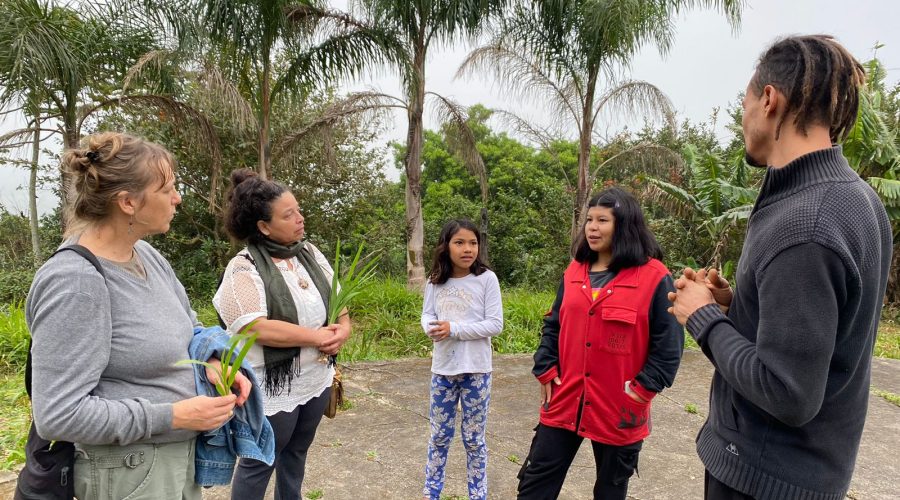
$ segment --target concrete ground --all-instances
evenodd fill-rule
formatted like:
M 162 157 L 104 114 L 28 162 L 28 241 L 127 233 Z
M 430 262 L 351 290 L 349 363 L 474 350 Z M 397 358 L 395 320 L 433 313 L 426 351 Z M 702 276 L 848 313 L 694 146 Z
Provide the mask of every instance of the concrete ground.
M 345 389 L 353 407 L 332 420 L 324 419 L 309 455 L 303 494 L 310 498 L 359 500 L 370 499 L 420 499 L 428 432 L 429 359 L 406 359 L 386 362 L 357 363 L 344 368 Z M 653 434 L 646 440 L 639 462 L 640 477 L 632 477 L 629 493 L 633 499 L 700 499 L 703 491 L 703 468 L 694 451 L 694 438 L 707 415 L 711 366 L 699 351 L 686 351 L 675 385 L 653 401 Z M 517 472 L 529 446 L 538 414 L 538 385 L 530 374 L 531 358 L 526 355 L 495 356 L 492 398 L 488 425 L 489 467 L 489 498 L 506 499 L 515 498 Z M 872 394 L 861 446 L 848 498 L 859 500 L 900 498 L 900 407 Z M 588 444 L 583 445 L 568 475 L 561 499 L 590 499 L 593 480 L 593 459 Z M 448 498 L 466 498 L 464 449 L 457 436 L 451 449 L 444 495 Z M 873 359 L 872 388 L 900 395 L 900 360 Z M 214 500 L 231 498 L 227 487 L 205 490 L 204 499 Z M 9 490 L 9 483 L 0 486 L 0 499 Z

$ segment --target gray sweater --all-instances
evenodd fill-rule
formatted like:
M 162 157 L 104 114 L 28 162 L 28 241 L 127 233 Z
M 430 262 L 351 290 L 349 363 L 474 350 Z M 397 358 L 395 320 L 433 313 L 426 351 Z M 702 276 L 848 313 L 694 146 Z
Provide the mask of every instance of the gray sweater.
M 193 431 L 172 429 L 172 403 L 197 395 L 191 366 L 174 366 L 175 362 L 188 357 L 188 347 L 197 321 L 184 290 L 167 261 L 148 243 L 139 240 L 135 249 L 146 271 L 145 281 L 115 265 L 101 260 L 106 279 L 85 259 L 74 252 L 62 252 L 49 259 L 36 274 L 26 302 L 26 320 L 33 339 L 33 411 L 37 431 L 44 439 L 69 441 L 86 444 L 126 444 L 136 442 L 164 443 L 190 439 L 197 434 Z
M 710 473 L 724 483 L 757 499 L 840 500 L 848 490 L 867 410 L 872 353 L 891 260 L 891 230 L 884 208 L 876 194 L 848 165 L 839 146 L 805 155 L 782 168 L 768 171 L 749 222 L 747 234 L 736 275 L 735 295 L 727 317 L 714 305 L 705 306 L 691 315 L 686 326 L 716 368 L 711 390 L 710 414 L 697 439 L 697 452 Z

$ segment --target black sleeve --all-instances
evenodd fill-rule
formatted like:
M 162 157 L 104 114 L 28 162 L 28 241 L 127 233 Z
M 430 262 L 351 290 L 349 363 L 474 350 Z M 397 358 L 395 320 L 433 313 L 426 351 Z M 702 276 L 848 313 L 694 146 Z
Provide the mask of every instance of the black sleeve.
M 673 315 L 667 311 L 670 304 L 667 294 L 674 291 L 673 281 L 670 275 L 665 275 L 656 288 L 649 312 L 649 343 L 647 360 L 642 370 L 634 379 L 644 388 L 657 393 L 672 385 L 681 360 L 684 342 L 684 330 Z
M 534 367 L 532 372 L 537 378 L 555 367 L 559 374 L 559 338 L 560 324 L 559 319 L 560 309 L 564 291 L 564 283 L 561 281 L 557 291 L 556 298 L 549 312 L 544 316 L 540 342 L 538 347 L 534 355 Z
M 745 335 L 738 331 L 736 325 L 713 304 L 702 307 L 690 315 L 686 326 L 703 351 L 714 363 L 717 372 L 742 396 L 786 425 L 802 426 L 815 417 L 826 402 L 825 397 L 836 341 L 836 333 L 840 327 L 840 311 L 852 291 L 848 287 L 849 273 L 841 257 L 833 251 L 817 243 L 804 243 L 781 251 L 766 267 L 756 270 L 760 313 L 757 331 Z M 755 342 L 747 338 L 755 332 Z

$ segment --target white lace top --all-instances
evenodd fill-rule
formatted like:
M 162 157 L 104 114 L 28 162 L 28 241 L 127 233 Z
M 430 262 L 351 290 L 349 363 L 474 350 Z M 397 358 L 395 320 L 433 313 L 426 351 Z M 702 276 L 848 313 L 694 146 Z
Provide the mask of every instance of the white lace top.
M 213 305 L 232 334 L 239 331 L 255 319 L 268 316 L 263 282 L 245 247 L 232 259 L 225 270 L 222 283 L 213 298 Z M 263 390 L 264 411 L 267 416 L 283 411 L 290 411 L 322 393 L 331 384 L 335 369 L 320 361 L 320 352 L 314 347 L 302 347 L 300 355 L 301 375 L 293 377 L 289 392 L 286 388 L 279 396 L 269 397 Z M 322 299 L 312 279 L 296 257 L 276 263 L 293 297 L 297 312 L 299 325 L 308 328 L 317 328 L 325 322 L 327 313 Z M 256 377 L 261 385 L 265 379 L 265 368 L 263 347 L 257 344 L 252 347 L 247 356 L 255 371 Z M 307 243 L 311 248 L 316 259 L 325 272 L 326 278 L 331 279 L 333 271 L 324 255 L 315 247 Z

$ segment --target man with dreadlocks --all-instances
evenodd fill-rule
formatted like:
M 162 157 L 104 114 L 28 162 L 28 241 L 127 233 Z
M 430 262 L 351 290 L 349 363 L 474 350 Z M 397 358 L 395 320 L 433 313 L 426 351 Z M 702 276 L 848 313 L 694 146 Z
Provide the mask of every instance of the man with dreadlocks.
M 708 419 L 697 437 L 697 451 L 706 468 L 705 499 L 843 500 L 850 483 L 866 415 L 873 347 L 885 291 L 891 251 L 891 233 L 885 210 L 875 193 L 850 167 L 837 143 L 845 138 L 855 122 L 864 72 L 860 64 L 832 37 L 819 35 L 790 37 L 779 41 L 762 54 L 743 101 L 743 129 L 748 164 L 768 168 L 751 216 L 736 276 L 737 287 L 733 291 L 716 270 L 694 272 L 687 268 L 670 297 L 673 313 L 692 335 L 715 367 Z

